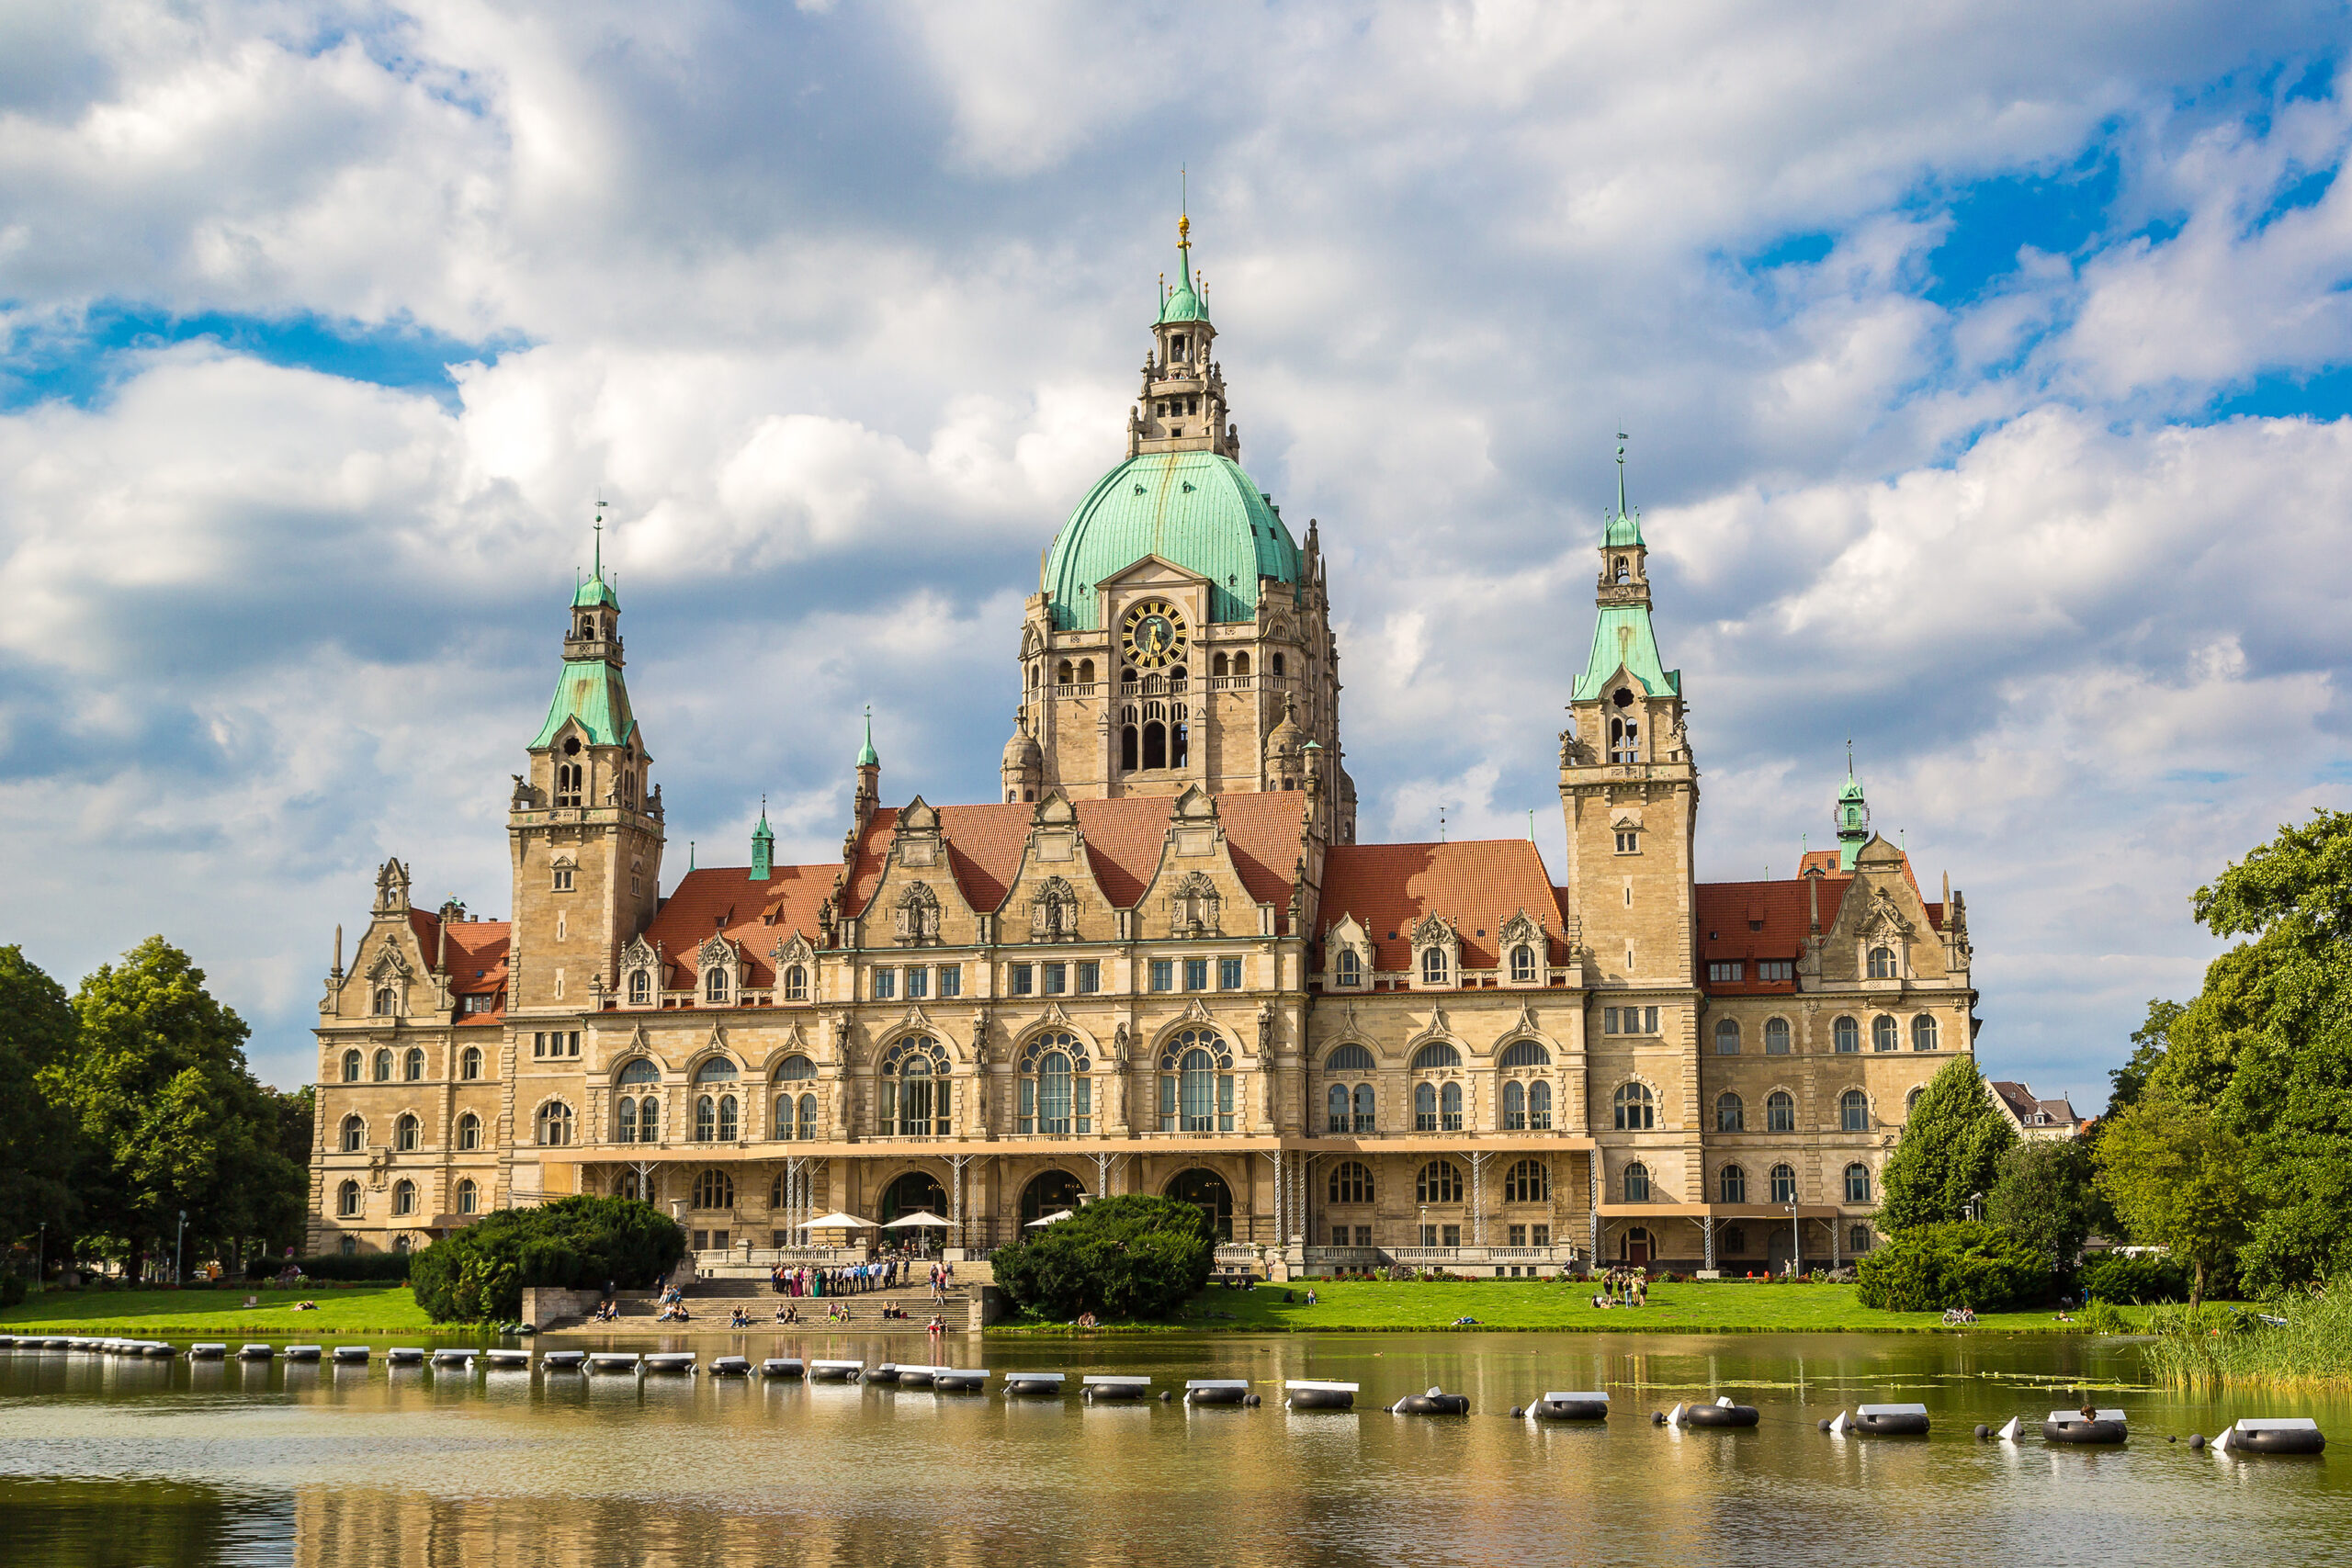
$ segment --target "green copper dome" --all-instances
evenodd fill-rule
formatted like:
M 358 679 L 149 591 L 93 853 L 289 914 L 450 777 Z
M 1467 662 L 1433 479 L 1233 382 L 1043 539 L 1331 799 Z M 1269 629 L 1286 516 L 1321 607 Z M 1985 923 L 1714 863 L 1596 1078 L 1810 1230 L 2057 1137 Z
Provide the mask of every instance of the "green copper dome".
M 1151 554 L 1201 575 L 1210 581 L 1210 619 L 1220 624 L 1254 620 L 1261 577 L 1296 587 L 1302 562 L 1297 546 L 1262 492 L 1239 465 L 1218 454 L 1197 450 L 1145 454 L 1128 459 L 1106 473 L 1073 512 L 1048 550 L 1041 578 L 1057 630 L 1099 629 L 1097 586 Z
M 575 592 L 572 607 L 603 606 L 617 608 L 616 595 L 602 578 L 600 570 L 582 584 Z

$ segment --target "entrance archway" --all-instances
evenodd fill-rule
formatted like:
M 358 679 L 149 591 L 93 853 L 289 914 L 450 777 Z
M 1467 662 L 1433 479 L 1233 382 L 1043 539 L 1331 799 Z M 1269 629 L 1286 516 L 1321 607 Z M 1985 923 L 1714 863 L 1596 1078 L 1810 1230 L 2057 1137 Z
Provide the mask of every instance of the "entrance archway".
M 941 1182 L 930 1171 L 910 1170 L 898 1177 L 884 1192 L 880 1206 L 880 1224 L 887 1224 L 901 1216 L 925 1211 L 944 1217 L 948 1214 L 948 1201 Z
M 1229 1242 L 1233 1239 L 1233 1201 L 1230 1189 L 1223 1178 L 1213 1170 L 1204 1168 L 1193 1168 L 1180 1173 L 1166 1188 L 1166 1196 L 1199 1206 L 1207 1217 L 1218 1240 Z
M 1021 1200 L 1021 1221 L 1023 1225 L 1059 1212 L 1077 1209 L 1085 1191 L 1077 1178 L 1067 1171 L 1050 1168 L 1032 1179 L 1023 1189 Z
M 1629 1229 L 1624 1235 L 1623 1244 L 1623 1261 L 1631 1266 L 1645 1266 L 1653 1259 L 1654 1245 L 1650 1233 L 1644 1227 L 1635 1226 Z

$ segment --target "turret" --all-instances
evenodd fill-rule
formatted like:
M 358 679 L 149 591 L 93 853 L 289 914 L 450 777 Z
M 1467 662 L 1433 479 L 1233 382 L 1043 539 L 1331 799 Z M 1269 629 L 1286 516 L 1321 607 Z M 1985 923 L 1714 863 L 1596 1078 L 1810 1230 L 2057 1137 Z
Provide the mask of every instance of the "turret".
M 879 758 L 873 742 L 871 725 L 871 705 L 866 707 L 865 739 L 855 763 L 856 786 L 854 800 L 854 815 L 858 829 L 862 830 L 869 820 L 878 803 Z
M 1859 854 L 1871 838 L 1871 818 L 1863 789 L 1855 774 L 1849 748 L 1848 782 L 1839 794 L 1834 814 L 1841 870 L 1854 871 Z
M 1035 801 L 1037 797 L 1044 765 L 1042 749 L 1029 730 L 1026 715 L 1017 716 L 1015 734 L 1008 740 L 1003 751 L 1001 767 L 1005 802 L 1010 803 Z
M 749 881 L 763 882 L 772 879 L 775 837 L 766 817 L 763 796 L 760 819 L 752 836 L 752 866 Z

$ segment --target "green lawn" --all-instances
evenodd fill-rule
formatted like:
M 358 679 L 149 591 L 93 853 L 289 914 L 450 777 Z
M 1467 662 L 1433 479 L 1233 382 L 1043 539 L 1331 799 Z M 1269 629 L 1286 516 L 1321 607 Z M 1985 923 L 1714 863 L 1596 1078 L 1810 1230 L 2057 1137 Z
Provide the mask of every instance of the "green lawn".
M 1306 1284 L 1263 1286 L 1249 1292 L 1212 1289 L 1194 1300 L 1175 1326 L 1222 1331 L 1420 1330 L 1447 1328 L 1466 1315 L 1481 1328 L 1602 1332 L 1944 1332 L 1939 1314 L 1880 1312 L 1860 1306 L 1853 1285 L 1725 1282 L 1653 1285 L 1646 1307 L 1596 1310 L 1589 1303 L 1591 1287 L 1535 1281 L 1450 1282 L 1317 1281 L 1318 1305 L 1306 1305 Z M 2003 1333 L 2071 1331 L 2046 1310 L 1984 1315 L 1974 1328 L 1950 1332 Z M 2144 1309 L 2127 1307 L 2121 1310 L 2137 1325 Z
M 334 1335 L 431 1332 L 432 1326 L 405 1283 L 335 1289 L 224 1291 L 189 1290 L 51 1292 L 29 1296 L 17 1307 L 0 1309 L 0 1334 L 39 1331 L 75 1335 L 225 1336 L 234 1334 L 322 1338 Z M 320 1310 L 296 1312 L 293 1303 L 314 1301 Z M 247 1295 L 257 1296 L 261 1304 L 249 1308 L 242 1304 Z

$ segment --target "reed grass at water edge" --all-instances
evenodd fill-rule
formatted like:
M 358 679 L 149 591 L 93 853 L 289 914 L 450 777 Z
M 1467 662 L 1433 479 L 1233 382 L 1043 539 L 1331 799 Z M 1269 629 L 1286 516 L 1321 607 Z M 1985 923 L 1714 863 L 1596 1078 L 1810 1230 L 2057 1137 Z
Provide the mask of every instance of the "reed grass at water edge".
M 2149 1325 L 2155 1337 L 2143 1348 L 2143 1363 L 2154 1380 L 2176 1388 L 2215 1390 L 2230 1386 L 2314 1391 L 2352 1389 L 2352 1277 L 2254 1309 L 2209 1305 L 2193 1314 L 2181 1307 L 2151 1308 Z

